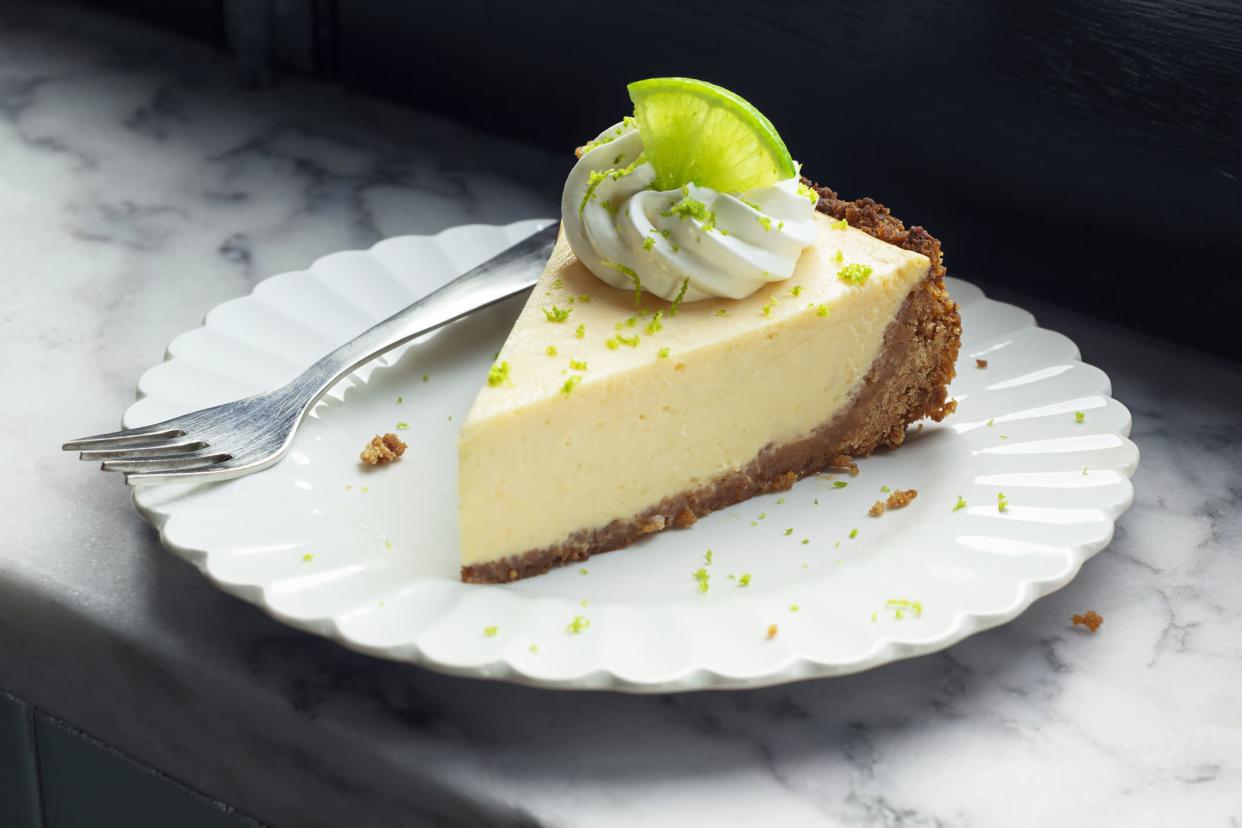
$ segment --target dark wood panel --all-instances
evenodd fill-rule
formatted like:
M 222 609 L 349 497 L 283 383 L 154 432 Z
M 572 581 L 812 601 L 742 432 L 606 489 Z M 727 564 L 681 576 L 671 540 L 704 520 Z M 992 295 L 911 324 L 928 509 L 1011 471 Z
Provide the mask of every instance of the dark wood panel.
M 29 706 L 0 691 L 0 825 L 12 828 L 41 828 L 42 824 L 39 802 L 39 790 L 36 763 L 36 752 L 32 714 Z
M 772 118 L 809 174 L 849 195 L 872 195 L 943 238 L 951 270 L 981 282 L 1001 284 L 1132 325 L 1236 355 L 1242 353 L 1242 328 L 1231 321 L 1242 294 L 1236 270 L 1242 255 L 1242 193 L 1239 189 L 1242 125 L 1242 3 L 1133 0 L 969 3 L 964 0 L 887 4 L 785 2 L 727 5 L 710 2 L 589 4 L 559 0 L 537 3 L 411 3 L 400 0 L 353 0 L 338 5 L 338 71 L 351 82 L 497 131 L 566 150 L 629 110 L 624 83 L 647 75 L 682 74 L 714 80 L 750 98 Z
M 142 828 L 146 826 L 177 826 L 181 828 L 241 828 L 258 824 L 232 813 L 224 807 L 193 792 L 49 718 L 40 715 L 35 718 L 45 825 L 49 828 Z
M 211 42 L 221 46 L 224 41 L 223 14 L 223 0 L 132 0 L 77 0 L 82 4 L 99 9 L 138 18 L 164 28 Z

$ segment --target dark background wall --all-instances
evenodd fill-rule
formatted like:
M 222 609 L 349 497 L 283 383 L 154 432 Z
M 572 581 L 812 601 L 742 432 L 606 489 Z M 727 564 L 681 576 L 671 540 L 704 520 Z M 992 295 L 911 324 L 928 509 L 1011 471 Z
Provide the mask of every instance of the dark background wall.
M 943 239 L 950 273 L 1035 295 L 1144 330 L 1242 359 L 1242 3 L 1237 0 L 1055 0 L 859 2 L 647 2 L 416 2 L 406 0 L 190 0 L 172 5 L 145 0 L 96 0 L 95 4 L 142 15 L 237 50 L 247 82 L 271 81 L 281 63 L 566 152 L 630 110 L 624 84 L 640 77 L 680 74 L 711 80 L 746 96 L 769 116 L 808 175 L 850 197 L 869 195 Z

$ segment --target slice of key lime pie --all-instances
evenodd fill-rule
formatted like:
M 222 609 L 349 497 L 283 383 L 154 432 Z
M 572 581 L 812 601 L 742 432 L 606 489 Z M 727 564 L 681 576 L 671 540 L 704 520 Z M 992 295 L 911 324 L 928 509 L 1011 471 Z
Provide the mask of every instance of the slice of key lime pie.
M 705 514 L 767 491 L 787 489 L 800 477 L 903 442 L 907 425 L 924 417 L 941 420 L 955 405 L 945 397 L 959 346 L 960 317 L 944 286 L 939 242 L 920 227 L 908 228 L 870 198 L 849 202 L 803 178 L 771 123 L 739 96 L 701 81 L 664 77 L 630 85 L 635 113 L 584 146 L 564 188 L 561 238 L 466 419 L 459 446 L 460 533 L 463 581 L 506 582 L 631 544 L 658 530 L 688 527 Z

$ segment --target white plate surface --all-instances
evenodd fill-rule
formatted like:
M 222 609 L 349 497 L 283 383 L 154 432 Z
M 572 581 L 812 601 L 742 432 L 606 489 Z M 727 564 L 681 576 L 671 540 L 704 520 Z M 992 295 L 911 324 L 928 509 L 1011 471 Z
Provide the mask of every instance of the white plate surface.
M 335 639 L 352 649 L 451 673 L 551 687 L 649 692 L 756 686 L 849 673 L 936 650 L 1016 616 L 1036 599 L 1068 583 L 1086 559 L 1109 543 L 1116 520 L 1132 502 L 1131 476 L 1138 461 L 1128 410 L 1111 398 L 1108 376 L 1082 361 L 1069 338 L 1037 327 L 1029 312 L 987 299 L 970 283 L 949 279 L 950 292 L 961 305 L 964 333 L 952 417 L 912 434 L 903 449 L 863 460 L 859 477 L 811 477 L 784 494 L 763 496 L 707 517 L 690 530 L 661 533 L 628 549 L 512 585 L 480 586 L 459 583 L 456 541 L 456 443 L 458 428 L 523 301 L 517 298 L 442 330 L 367 366 L 335 389 L 303 425 L 289 459 L 264 473 L 220 484 L 139 488 L 134 500 L 170 550 L 194 563 L 217 585 L 296 627 Z M 164 363 L 144 373 L 123 425 L 135 427 L 277 386 L 338 344 L 548 222 L 530 220 L 505 227 L 463 226 L 434 236 L 390 238 L 371 249 L 330 254 L 304 271 L 281 274 L 209 312 L 203 326 L 173 340 Z M 356 456 L 371 435 L 397 429 L 411 447 L 401 462 L 372 471 L 361 467 Z M 876 519 L 865 514 L 885 486 L 919 490 L 911 506 Z M 694 576 L 712 549 L 708 593 L 700 594 Z M 920 604 L 921 612 L 895 609 L 894 600 Z

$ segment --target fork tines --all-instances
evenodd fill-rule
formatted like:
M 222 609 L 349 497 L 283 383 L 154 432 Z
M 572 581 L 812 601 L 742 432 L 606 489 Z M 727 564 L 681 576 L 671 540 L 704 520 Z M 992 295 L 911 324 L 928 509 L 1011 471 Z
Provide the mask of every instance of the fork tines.
M 78 439 L 64 443 L 62 449 L 68 451 L 79 451 L 95 449 L 128 447 L 141 444 L 145 440 L 164 440 L 184 436 L 185 432 L 181 429 L 160 424 L 150 426 L 102 434 Z
M 80 459 L 101 461 L 101 469 L 125 473 L 128 483 L 133 478 L 140 480 L 156 476 L 205 469 L 229 459 L 230 455 L 223 452 L 205 452 L 209 445 L 205 440 L 188 437 L 183 429 L 165 423 L 87 437 L 65 443 L 62 449 L 80 452 Z

